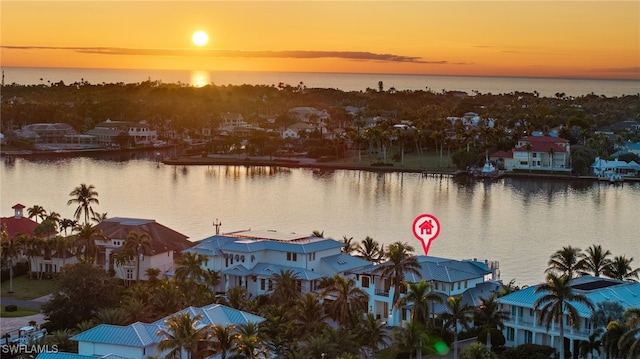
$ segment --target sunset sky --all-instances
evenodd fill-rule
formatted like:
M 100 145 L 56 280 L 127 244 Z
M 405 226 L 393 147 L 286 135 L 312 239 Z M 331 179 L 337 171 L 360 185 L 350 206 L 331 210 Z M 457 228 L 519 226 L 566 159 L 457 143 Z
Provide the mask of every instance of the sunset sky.
M 1 1 L 1 66 L 30 67 L 181 69 L 187 70 L 340 72 L 555 77 L 611 78 L 640 79 L 640 1 L 413 1 L 144 1 Z M 191 36 L 198 30 L 206 32 L 210 40 L 203 46 L 195 46 Z

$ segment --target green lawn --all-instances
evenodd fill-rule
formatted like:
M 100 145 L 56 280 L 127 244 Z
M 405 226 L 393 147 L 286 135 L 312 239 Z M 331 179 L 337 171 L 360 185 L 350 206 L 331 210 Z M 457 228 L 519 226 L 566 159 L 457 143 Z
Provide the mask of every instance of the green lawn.
M 28 300 L 35 299 L 46 295 L 52 293 L 54 289 L 55 281 L 46 279 L 39 280 L 35 279 L 29 280 L 27 274 L 19 277 L 13 278 L 13 287 L 14 293 L 9 293 L 9 279 L 1 283 L 1 297 Z
M 6 311 L 4 306 L 3 305 L 0 309 L 0 317 L 7 318 L 21 317 L 33 315 L 40 313 L 40 311 L 39 310 L 26 308 L 18 307 L 18 311 L 8 312 Z
M 324 163 L 340 166 L 353 166 L 354 168 L 361 167 L 376 168 L 369 165 L 372 163 L 383 162 L 393 164 L 393 166 L 385 167 L 380 168 L 384 168 L 402 170 L 412 170 L 445 171 L 454 171 L 456 170 L 445 150 L 441 159 L 439 152 L 426 152 L 421 156 L 413 154 L 404 156 L 404 164 L 400 161 L 394 161 L 391 154 L 387 155 L 386 161 L 376 157 L 371 157 L 363 155 L 360 159 L 354 154 L 350 154 L 350 157 Z

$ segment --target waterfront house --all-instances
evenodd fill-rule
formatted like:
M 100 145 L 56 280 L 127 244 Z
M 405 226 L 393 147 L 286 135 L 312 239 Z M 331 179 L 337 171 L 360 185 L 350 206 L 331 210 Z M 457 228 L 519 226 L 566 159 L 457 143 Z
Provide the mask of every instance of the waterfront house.
M 570 157 L 570 147 L 569 140 L 552 136 L 527 136 L 518 140 L 516 147 L 511 150 L 513 155 L 512 158 L 504 157 L 505 162 L 504 166 L 507 171 L 532 171 L 530 172 L 538 171 L 571 172 Z
M 538 322 L 540 311 L 534 311 L 534 304 L 538 298 L 542 297 L 545 293 L 534 293 L 540 285 L 536 285 L 519 290 L 497 299 L 503 309 L 510 313 L 510 319 L 504 323 L 505 327 L 503 331 L 507 346 L 516 346 L 527 343 L 546 345 L 559 349 L 559 327 L 557 323 L 553 323 L 547 331 L 546 323 Z M 597 309 L 598 302 L 613 301 L 619 303 L 624 309 L 640 307 L 640 283 L 590 276 L 577 277 L 570 282 L 574 292 L 585 295 Z M 578 324 L 579 330 L 570 326 L 568 317 L 564 315 L 565 327 L 565 345 L 571 353 L 577 353 L 580 341 L 588 341 L 590 335 L 600 328 L 595 328 L 591 321 L 592 311 L 583 304 L 573 304 L 577 309 L 579 316 Z
M 96 125 L 94 129 L 88 131 L 86 134 L 95 136 L 100 144 L 108 146 L 118 146 L 122 147 L 135 146 L 148 146 L 152 145 L 158 141 L 157 132 L 151 129 L 149 125 L 144 121 L 139 122 L 121 121 L 113 121 L 109 119 Z
M 163 331 L 169 332 L 166 321 L 172 316 L 168 316 L 152 323 L 145 323 L 137 322 L 126 326 L 102 324 L 75 335 L 70 338 L 78 343 L 78 357 L 73 356 L 67 357 L 68 353 L 48 353 L 38 356 L 38 358 L 56 359 L 79 358 L 112 358 L 145 359 L 155 357 L 164 357 L 168 354 L 169 350 L 162 351 L 158 348 L 159 344 L 164 338 Z M 204 307 L 188 307 L 174 314 L 188 313 L 192 318 L 202 314 L 202 318 L 198 321 L 197 326 L 211 325 L 234 326 L 245 323 L 262 323 L 265 318 L 219 304 L 212 304 Z M 183 351 L 181 357 L 186 358 L 188 354 Z
M 24 215 L 24 209 L 27 207 L 19 203 L 11 207 L 14 211 L 14 216 L 8 217 L 4 217 L 0 218 L 0 223 L 6 232 L 9 239 L 16 239 L 20 234 L 24 234 L 32 236 L 36 235 L 35 234 L 35 228 L 37 227 L 38 223 L 29 218 Z
M 592 163 L 590 167 L 593 174 L 599 177 L 605 177 L 610 176 L 616 174 L 621 176 L 632 177 L 638 175 L 640 172 L 640 166 L 637 162 L 633 161 L 628 162 L 619 160 L 616 158 L 613 160 L 606 160 L 596 157 L 593 164 Z
M 489 297 L 502 289 L 502 284 L 499 279 L 499 262 L 470 260 L 458 260 L 421 255 L 416 257 L 420 265 L 419 275 L 408 273 L 404 278 L 406 282 L 418 282 L 423 279 L 430 284 L 433 291 L 441 296 L 443 300 L 451 296 L 462 296 L 462 303 L 477 306 L 481 304 L 481 299 Z M 396 308 L 392 302 L 395 290 L 391 283 L 390 278 L 386 278 L 380 275 L 380 268 L 390 264 L 382 263 L 350 271 L 357 278 L 357 285 L 369 295 L 369 312 L 374 314 L 378 319 L 386 321 L 389 326 L 399 326 L 409 321 L 412 304 L 408 304 L 401 308 Z M 436 316 L 446 312 L 446 307 L 442 304 L 434 304 L 431 313 Z M 401 289 L 400 299 L 406 294 L 406 286 Z
M 137 261 L 133 259 L 121 266 L 116 264 L 113 255 L 122 250 L 129 233 L 136 232 L 139 236 L 146 232 L 151 239 L 149 248 L 143 248 L 139 259 L 140 267 L 139 271 L 141 280 L 146 280 L 146 269 L 155 268 L 160 270 L 164 273 L 172 272 L 174 268 L 174 255 L 192 246 L 193 242 L 189 241 L 186 236 L 151 219 L 113 217 L 104 220 L 96 226 L 108 240 L 107 242 L 96 241 L 96 245 L 100 247 L 97 263 L 106 270 L 114 270 L 116 277 L 126 280 L 135 280 L 137 273 L 136 265 Z
M 344 244 L 334 239 L 265 230 L 248 230 L 222 234 L 218 234 L 202 240 L 184 252 L 197 253 L 208 257 L 203 269 L 218 271 L 221 275 L 220 291 L 226 292 L 233 286 L 243 286 L 251 297 L 268 293 L 274 289 L 273 275 L 290 269 L 297 277 L 299 291 L 303 293 L 316 291 L 320 280 L 325 277 L 331 277 L 337 274 L 343 275 L 347 272 L 370 265 L 368 261 L 352 256 L 341 251 Z

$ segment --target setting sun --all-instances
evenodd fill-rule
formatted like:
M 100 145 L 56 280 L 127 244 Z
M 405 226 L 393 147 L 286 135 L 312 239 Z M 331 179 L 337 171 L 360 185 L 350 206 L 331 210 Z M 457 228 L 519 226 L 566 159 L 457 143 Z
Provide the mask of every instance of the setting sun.
M 206 32 L 202 31 L 198 31 L 193 34 L 192 39 L 193 43 L 198 46 L 203 46 L 207 44 L 208 42 L 208 36 Z

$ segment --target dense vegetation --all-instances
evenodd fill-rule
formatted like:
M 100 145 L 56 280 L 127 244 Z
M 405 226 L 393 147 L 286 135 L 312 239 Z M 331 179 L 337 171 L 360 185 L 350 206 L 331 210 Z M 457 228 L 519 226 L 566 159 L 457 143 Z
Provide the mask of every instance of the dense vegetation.
M 476 92 L 470 96 L 462 96 L 456 92 L 435 92 L 431 90 L 403 91 L 376 89 L 354 92 L 281 84 L 277 86 L 256 85 L 218 86 L 211 84 L 201 88 L 150 81 L 131 84 L 92 84 L 83 81 L 67 85 L 60 83 L 26 86 L 12 84 L 3 87 L 1 113 L 3 131 L 12 141 L 11 130 L 28 124 L 59 122 L 70 124 L 79 132 L 85 132 L 104 120 L 146 121 L 163 136 L 172 131 L 196 140 L 207 141 L 210 152 L 227 152 L 244 139 L 249 141 L 245 149 L 249 154 L 270 155 L 284 148 L 302 150 L 315 157 L 342 157 L 352 148 L 366 149 L 378 155 L 383 162 L 401 156 L 401 152 L 420 154 L 423 149 L 459 152 L 454 157 L 455 164 L 463 168 L 483 158 L 486 151 L 512 149 L 518 138 L 536 131 L 547 133 L 555 129 L 575 146 L 573 166 L 581 173 L 595 156 L 605 158 L 614 151 L 614 145 L 640 139 L 638 131 L 615 130 L 617 136 L 610 137 L 598 132 L 620 121 L 640 120 L 640 95 L 609 97 L 592 94 L 574 98 L 558 92 L 555 97 L 540 97 L 538 93 L 517 92 L 505 94 L 484 94 Z M 340 128 L 346 129 L 346 136 L 329 140 L 317 131 L 297 141 L 281 139 L 279 130 L 296 122 L 287 110 L 300 106 L 307 106 L 327 111 L 331 118 L 324 123 L 329 131 Z M 229 112 L 241 114 L 245 120 L 267 131 L 254 131 L 245 138 L 234 135 L 217 136 L 215 130 L 222 121 L 222 114 Z M 477 127 L 464 126 L 460 121 L 452 124 L 445 118 L 449 116 L 461 117 L 468 112 L 475 112 L 484 120 L 495 119 L 493 128 L 484 123 Z M 367 119 L 374 117 L 384 118 L 374 127 L 362 132 Z M 404 121 L 416 127 L 411 131 L 403 131 L 393 126 Z M 347 105 L 357 109 L 355 113 L 346 112 Z M 205 129 L 213 130 L 212 136 Z

